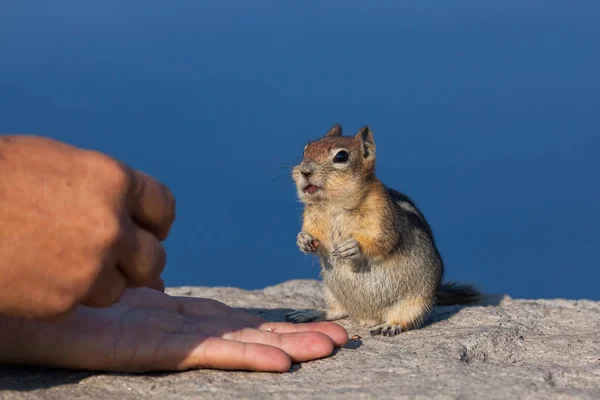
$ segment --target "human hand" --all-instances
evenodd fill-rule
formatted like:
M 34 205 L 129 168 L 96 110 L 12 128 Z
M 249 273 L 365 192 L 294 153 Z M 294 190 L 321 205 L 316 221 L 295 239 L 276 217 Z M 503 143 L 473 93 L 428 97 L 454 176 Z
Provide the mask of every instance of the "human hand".
M 29 320 L 12 317 L 0 317 L 0 362 L 78 369 L 123 372 L 182 370 L 199 368 L 283 372 L 288 371 L 292 362 L 302 362 L 331 355 L 333 348 L 345 345 L 349 336 L 341 326 L 329 322 L 298 324 L 268 322 L 251 314 L 236 310 L 214 300 L 186 297 L 175 297 L 150 289 L 126 289 L 119 302 L 109 308 L 92 308 L 81 306 L 65 319 L 55 322 Z
M 63 317 L 80 303 L 96 307 L 107 307 L 117 301 L 126 287 L 150 286 L 159 289 L 164 288 L 160 276 L 166 261 L 165 251 L 161 243 L 167 236 L 175 216 L 175 201 L 168 188 L 147 175 L 135 170 L 104 154 L 76 148 L 60 142 L 35 136 L 15 135 L 0 137 L 0 313 L 34 318 L 55 319 Z

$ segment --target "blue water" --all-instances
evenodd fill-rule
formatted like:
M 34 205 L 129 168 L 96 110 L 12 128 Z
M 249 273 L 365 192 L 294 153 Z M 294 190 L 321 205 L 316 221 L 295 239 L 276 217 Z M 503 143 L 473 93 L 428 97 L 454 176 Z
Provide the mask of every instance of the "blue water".
M 555 297 L 600 299 L 598 250 L 600 218 L 600 49 L 600 3 L 593 1 L 342 1 L 176 1 L 28 2 L 4 0 L 0 6 L 0 132 L 36 133 L 105 152 L 159 178 L 171 187 L 177 198 L 178 218 L 167 243 L 168 263 L 164 275 L 167 285 L 225 285 L 255 289 L 294 278 L 318 278 L 319 264 L 295 248 L 301 210 L 286 168 L 299 161 L 306 140 L 317 138 L 339 121 L 348 135 L 370 124 L 378 147 L 378 174 L 385 183 L 410 195 L 430 220 L 446 262 L 448 279 L 474 282 L 487 291 L 528 298 Z

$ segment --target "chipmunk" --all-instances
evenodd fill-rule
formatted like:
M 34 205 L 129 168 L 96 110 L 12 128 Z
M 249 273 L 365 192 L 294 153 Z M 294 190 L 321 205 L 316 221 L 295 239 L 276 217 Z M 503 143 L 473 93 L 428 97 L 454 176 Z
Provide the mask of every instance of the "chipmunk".
M 342 136 L 342 125 L 336 124 L 319 140 L 310 142 L 305 146 L 302 162 L 294 167 L 292 173 L 300 201 L 304 204 L 302 231 L 297 235 L 297 245 L 303 253 L 315 253 L 320 258 L 323 287 L 327 310 L 300 310 L 286 314 L 286 320 L 292 322 L 331 321 L 349 317 L 360 324 L 371 327 L 371 335 L 395 336 L 401 332 L 421 327 L 435 305 L 471 304 L 478 301 L 481 295 L 473 286 L 442 283 L 444 264 L 435 243 L 432 229 L 413 201 L 403 194 L 387 187 L 375 176 L 375 144 L 372 130 L 366 125 L 353 137 Z

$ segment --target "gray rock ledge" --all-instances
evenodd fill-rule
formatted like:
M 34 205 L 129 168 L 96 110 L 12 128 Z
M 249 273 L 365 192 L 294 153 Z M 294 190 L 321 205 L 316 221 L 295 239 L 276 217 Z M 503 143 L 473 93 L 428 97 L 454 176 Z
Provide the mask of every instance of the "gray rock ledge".
M 392 338 L 370 336 L 367 329 L 357 327 L 346 320 L 339 321 L 348 329 L 350 335 L 360 335 L 362 339 L 352 340 L 332 357 L 293 366 L 291 373 L 279 374 L 199 370 L 180 373 L 134 375 L 79 372 L 0 366 L 0 399 L 30 398 L 35 399 L 92 399 L 115 398 L 124 399 L 155 398 L 174 399 L 201 398 L 253 398 L 316 399 L 320 398 L 495 399 L 600 399 L 600 303 L 592 301 L 546 300 L 514 300 L 507 296 L 488 296 L 483 307 L 441 307 L 436 310 L 429 324 L 422 329 L 408 332 Z M 294 280 L 256 291 L 222 287 L 179 287 L 166 290 L 172 294 L 208 297 L 257 313 L 270 320 L 282 320 L 284 314 L 292 309 L 322 307 L 323 301 L 318 282 L 311 280 Z

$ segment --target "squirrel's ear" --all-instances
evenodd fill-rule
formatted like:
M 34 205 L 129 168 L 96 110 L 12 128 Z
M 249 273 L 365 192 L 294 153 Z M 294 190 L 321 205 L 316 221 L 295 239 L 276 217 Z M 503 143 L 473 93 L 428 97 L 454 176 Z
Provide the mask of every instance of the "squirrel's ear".
M 339 123 L 337 124 L 336 124 L 330 129 L 328 133 L 326 133 L 325 137 L 331 137 L 342 136 L 342 127 Z
M 374 159 L 375 155 L 375 144 L 373 134 L 371 130 L 368 126 L 363 126 L 355 136 L 360 142 L 362 146 L 363 154 L 364 159 Z

